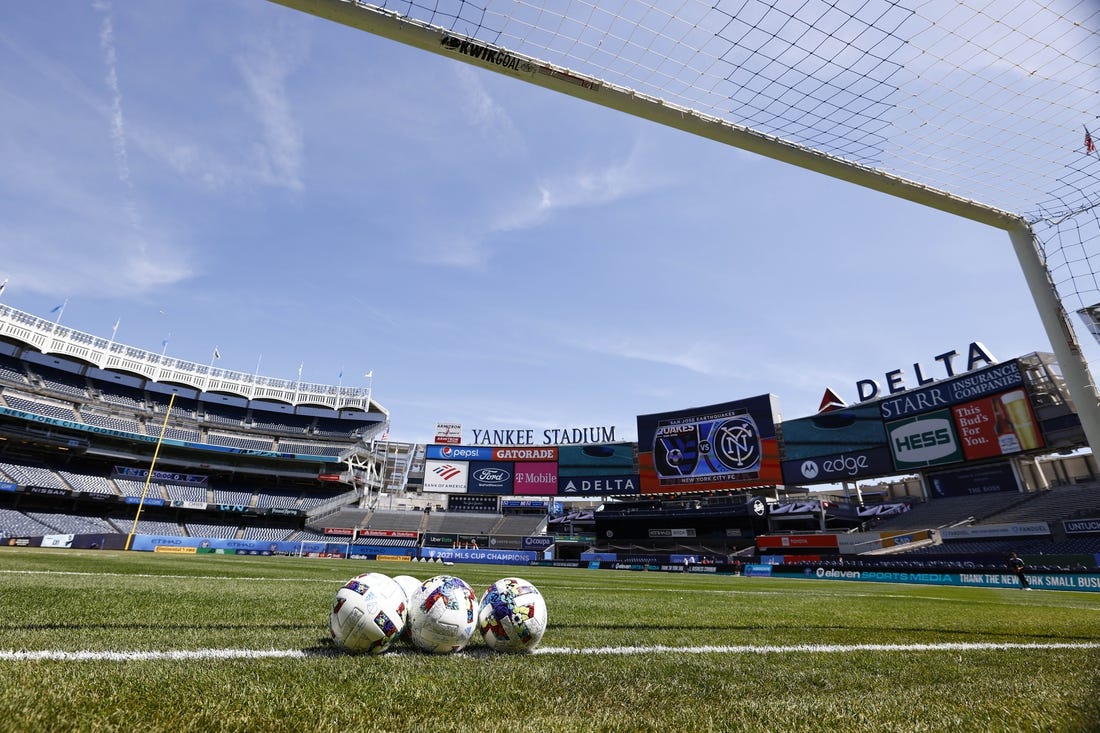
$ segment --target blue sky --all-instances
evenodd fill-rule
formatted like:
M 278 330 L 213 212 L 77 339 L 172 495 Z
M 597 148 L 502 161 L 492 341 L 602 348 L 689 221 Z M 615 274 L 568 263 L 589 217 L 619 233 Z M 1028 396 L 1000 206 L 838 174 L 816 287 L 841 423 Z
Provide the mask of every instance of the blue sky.
M 999 360 L 1050 349 L 1006 234 L 403 46 L 259 0 L 190 0 L 137 3 L 65 2 L 8 4 L 0 13 L 0 279 L 9 278 L 3 302 L 42 316 L 66 300 L 63 324 L 106 337 L 119 319 L 118 341 L 154 351 L 205 363 L 217 345 L 221 367 L 293 379 L 302 364 L 302 380 L 364 387 L 372 370 L 374 398 L 390 410 L 395 440 L 430 441 L 436 422 L 460 422 L 468 440 L 472 429 L 614 426 L 619 439 L 636 438 L 635 416 L 774 393 L 786 419 L 814 413 L 826 386 L 855 402 L 855 382 L 920 362 L 931 376 L 943 377 L 933 356 L 980 340 Z

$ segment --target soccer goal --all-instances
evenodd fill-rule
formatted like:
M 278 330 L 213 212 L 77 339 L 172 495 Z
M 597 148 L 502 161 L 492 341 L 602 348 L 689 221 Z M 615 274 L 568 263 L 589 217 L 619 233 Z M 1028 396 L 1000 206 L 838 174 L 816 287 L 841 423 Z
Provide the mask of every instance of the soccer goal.
M 455 0 L 369 4 L 355 0 L 269 0 L 279 4 L 661 124 L 1004 230 L 1009 236 L 1090 445 L 1100 447 L 1100 413 L 1094 379 L 1066 312 L 1100 313 L 1100 281 L 1095 268 L 1100 259 L 1100 159 L 1088 123 L 1097 120 L 1095 99 L 1100 83 L 1100 8 L 1095 3 L 1028 0 L 1011 3 L 789 0 L 722 2 L 627 0 L 611 3 L 570 0 Z

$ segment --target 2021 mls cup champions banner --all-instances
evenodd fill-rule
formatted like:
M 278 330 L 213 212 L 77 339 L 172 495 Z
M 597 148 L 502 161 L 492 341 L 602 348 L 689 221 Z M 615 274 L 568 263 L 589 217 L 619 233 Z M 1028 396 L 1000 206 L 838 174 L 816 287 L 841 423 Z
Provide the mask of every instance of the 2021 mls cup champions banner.
M 737 489 L 782 483 L 776 427 L 777 402 L 774 395 L 767 394 L 736 401 L 663 413 L 637 416 L 637 426 L 641 493 L 648 494 Z

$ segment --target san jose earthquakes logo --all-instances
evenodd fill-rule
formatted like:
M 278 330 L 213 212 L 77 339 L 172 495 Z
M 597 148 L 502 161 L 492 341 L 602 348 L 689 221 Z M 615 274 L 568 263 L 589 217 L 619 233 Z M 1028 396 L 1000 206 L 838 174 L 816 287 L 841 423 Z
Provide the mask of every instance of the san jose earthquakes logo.
M 672 426 L 663 426 L 655 437 L 654 448 L 655 466 L 658 474 L 664 476 L 688 476 L 694 472 L 699 458 L 700 444 L 697 425 L 692 424 Z

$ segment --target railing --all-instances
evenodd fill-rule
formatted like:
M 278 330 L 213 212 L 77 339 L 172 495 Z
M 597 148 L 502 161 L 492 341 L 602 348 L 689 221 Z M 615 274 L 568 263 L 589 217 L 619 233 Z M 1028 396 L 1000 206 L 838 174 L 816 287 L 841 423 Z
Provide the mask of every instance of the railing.
M 0 335 L 28 345 L 45 354 L 59 354 L 73 357 L 105 370 L 112 369 L 138 374 L 156 382 L 168 382 L 182 384 L 204 391 L 216 391 L 253 399 L 267 399 L 295 405 L 318 405 L 335 409 L 354 408 L 371 411 L 371 389 L 329 385 L 274 378 L 215 367 L 148 351 L 75 330 L 0 303 Z

